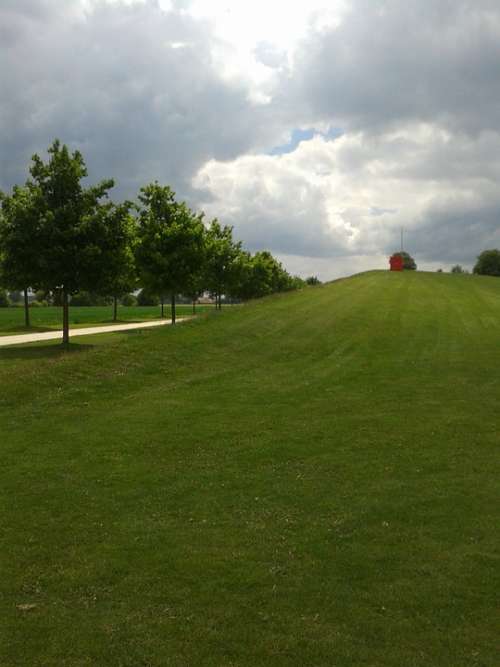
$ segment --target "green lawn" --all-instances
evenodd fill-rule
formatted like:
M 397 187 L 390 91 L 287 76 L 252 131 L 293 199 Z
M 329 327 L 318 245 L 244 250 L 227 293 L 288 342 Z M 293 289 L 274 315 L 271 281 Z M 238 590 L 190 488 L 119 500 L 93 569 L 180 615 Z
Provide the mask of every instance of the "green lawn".
M 458 275 L 372 272 L 331 284 L 212 313 L 182 325 L 130 334 L 76 339 L 67 353 L 55 344 L 0 349 L 0 419 L 2 460 L 0 494 L 0 666 L 178 666 L 497 667 L 498 616 L 494 615 L 499 582 L 498 518 L 500 362 L 500 279 Z
M 62 328 L 62 309 L 58 307 L 40 307 L 30 308 L 31 328 L 27 329 L 24 325 L 24 307 L 10 307 L 8 308 L 0 308 L 0 335 L 10 335 L 20 333 L 43 331 Z M 70 307 L 70 327 L 77 328 L 83 326 L 113 324 L 112 318 L 113 314 L 112 306 L 104 306 L 102 307 Z M 160 318 L 160 307 L 132 307 L 118 306 L 118 322 L 131 321 L 140 321 Z M 176 312 L 178 317 L 192 315 L 192 305 L 177 305 Z M 199 305 L 195 307 L 197 314 L 211 310 L 214 306 Z M 164 311 L 165 317 L 170 319 L 170 307 L 166 305 Z

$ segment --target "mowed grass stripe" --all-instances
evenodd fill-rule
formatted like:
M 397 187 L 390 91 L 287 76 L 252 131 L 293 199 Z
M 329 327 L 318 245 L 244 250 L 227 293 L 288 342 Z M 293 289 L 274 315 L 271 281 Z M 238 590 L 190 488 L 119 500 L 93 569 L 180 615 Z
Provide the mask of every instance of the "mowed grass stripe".
M 0 351 L 3 473 L 0 496 L 2 506 L 1 597 L 4 640 L 0 644 L 0 665 L 142 665 L 495 665 L 495 591 L 498 587 L 497 519 L 500 281 L 469 276 L 373 272 L 298 293 L 273 297 L 182 325 L 123 337 L 116 343 L 78 345 L 66 355 L 55 346 Z M 37 604 L 30 612 L 17 609 L 18 604 Z

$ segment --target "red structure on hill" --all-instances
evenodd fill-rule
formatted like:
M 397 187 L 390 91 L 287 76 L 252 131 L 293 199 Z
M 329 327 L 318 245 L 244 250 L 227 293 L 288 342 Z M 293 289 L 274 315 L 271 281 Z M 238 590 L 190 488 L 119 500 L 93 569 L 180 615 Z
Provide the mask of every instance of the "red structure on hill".
M 393 271 L 403 271 L 403 257 L 400 255 L 395 254 L 391 256 L 389 261 L 390 263 L 390 270 Z

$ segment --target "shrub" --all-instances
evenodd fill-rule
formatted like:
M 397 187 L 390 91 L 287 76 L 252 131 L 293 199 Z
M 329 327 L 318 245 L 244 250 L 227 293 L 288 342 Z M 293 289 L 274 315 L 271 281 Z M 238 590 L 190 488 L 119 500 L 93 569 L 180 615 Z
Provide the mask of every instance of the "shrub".
M 135 295 L 131 294 L 125 294 L 121 299 L 121 304 L 124 306 L 133 306 L 137 305 L 137 299 Z
M 75 294 L 71 298 L 71 306 L 103 306 L 108 305 L 112 302 L 112 298 L 108 297 L 104 297 L 87 291 L 82 290 Z
M 50 304 L 51 302 L 51 295 L 49 291 L 41 290 L 37 290 L 35 293 L 35 300 L 40 304 L 45 306 Z
M 159 305 L 159 297 L 153 294 L 146 289 L 142 289 L 139 293 L 137 297 L 137 304 L 140 306 L 155 306 Z

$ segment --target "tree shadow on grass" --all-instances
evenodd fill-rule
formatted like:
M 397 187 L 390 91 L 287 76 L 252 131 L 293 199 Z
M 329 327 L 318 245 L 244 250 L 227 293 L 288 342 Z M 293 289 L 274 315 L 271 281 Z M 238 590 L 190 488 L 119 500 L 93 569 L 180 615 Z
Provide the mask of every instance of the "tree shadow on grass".
M 1 334 L 4 335 L 15 335 L 39 333 L 48 332 L 56 330 L 59 330 L 56 324 L 53 326 L 35 326 L 27 327 L 13 326 L 6 328 L 2 329 Z
M 54 358 L 58 358 L 70 354 L 75 354 L 93 349 L 95 346 L 90 344 L 74 343 L 70 343 L 68 347 L 61 344 L 43 345 L 25 345 L 21 346 L 11 345 L 13 346 L 0 347 L 0 361 L 5 360 L 38 360 Z

